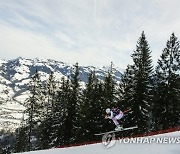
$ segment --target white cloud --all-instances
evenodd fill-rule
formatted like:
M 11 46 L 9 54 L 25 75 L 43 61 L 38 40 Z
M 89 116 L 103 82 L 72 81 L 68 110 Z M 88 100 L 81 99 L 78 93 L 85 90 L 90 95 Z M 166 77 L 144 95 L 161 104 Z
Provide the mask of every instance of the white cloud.
M 74 63 L 78 61 L 82 65 L 108 65 L 112 61 L 119 66 L 126 67 L 127 64 L 131 62 L 131 55 L 136 46 L 137 41 L 142 31 L 144 30 L 151 48 L 154 64 L 165 46 L 167 40 L 173 31 L 176 35 L 180 37 L 180 16 L 178 16 L 180 13 L 179 7 L 180 1 L 176 0 L 151 0 L 153 1 L 139 0 L 135 1 L 129 0 L 124 1 L 122 0 L 66 0 L 39 0 L 23 1 L 19 0 L 13 1 L 9 0 L 9 1 L 0 0 L 0 57 L 8 59 L 20 56 L 29 57 L 40 57 L 56 59 Z
M 30 56 L 31 57 L 42 56 L 46 56 L 46 58 L 49 54 L 50 53 L 58 53 L 58 52 L 57 48 L 54 47 L 52 41 L 49 39 L 48 39 L 42 35 L 37 33 L 33 33 L 30 31 L 22 31 L 22 30 L 10 27 L 0 25 L 0 35 L 4 37 L 0 37 L 0 51 L 4 51 L 3 55 L 5 56 L 9 56 L 7 57 L 10 58 L 10 56 L 21 56 L 21 55 L 26 57 Z

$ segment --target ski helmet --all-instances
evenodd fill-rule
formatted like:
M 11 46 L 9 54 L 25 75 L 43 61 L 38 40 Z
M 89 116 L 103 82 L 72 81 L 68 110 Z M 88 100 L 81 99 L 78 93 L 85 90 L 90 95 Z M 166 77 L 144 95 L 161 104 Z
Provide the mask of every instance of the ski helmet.
M 110 111 L 110 108 L 107 108 L 106 111 L 107 114 L 110 113 L 111 109 Z

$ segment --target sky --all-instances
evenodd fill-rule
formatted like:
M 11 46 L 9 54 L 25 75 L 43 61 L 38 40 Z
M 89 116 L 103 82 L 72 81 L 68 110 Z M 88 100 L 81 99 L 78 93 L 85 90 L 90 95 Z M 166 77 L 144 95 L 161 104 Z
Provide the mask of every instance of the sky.
M 110 65 L 112 60 L 115 66 L 122 68 L 126 68 L 127 65 L 132 63 L 131 55 L 136 48 L 137 41 L 141 35 L 142 31 L 144 31 L 148 41 L 150 48 L 152 52 L 153 64 L 156 65 L 158 59 L 166 45 L 166 43 L 173 31 L 177 37 L 180 37 L 180 0 L 0 0 L 0 59 L 13 59 L 20 56 L 26 58 L 45 58 L 57 60 L 73 64 L 77 62 L 81 65 L 90 66 L 88 65 L 99 66 Z

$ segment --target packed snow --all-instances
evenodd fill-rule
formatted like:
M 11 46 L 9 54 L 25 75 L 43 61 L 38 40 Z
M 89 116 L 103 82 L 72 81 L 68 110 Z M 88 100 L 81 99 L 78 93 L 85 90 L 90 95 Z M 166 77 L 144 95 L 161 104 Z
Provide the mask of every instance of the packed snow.
M 116 141 L 115 145 L 109 148 L 105 147 L 104 144 L 100 143 L 96 144 L 87 145 L 75 147 L 63 148 L 57 148 L 48 150 L 44 150 L 31 152 L 26 152 L 23 154 L 180 154 L 180 131 L 175 132 L 169 133 L 164 134 L 151 136 L 151 137 L 158 138 L 178 138 L 177 141 L 177 143 L 157 143 L 155 142 L 147 144 L 149 143 L 119 143 L 122 142 L 122 139 Z M 141 138 L 144 139 L 145 137 Z

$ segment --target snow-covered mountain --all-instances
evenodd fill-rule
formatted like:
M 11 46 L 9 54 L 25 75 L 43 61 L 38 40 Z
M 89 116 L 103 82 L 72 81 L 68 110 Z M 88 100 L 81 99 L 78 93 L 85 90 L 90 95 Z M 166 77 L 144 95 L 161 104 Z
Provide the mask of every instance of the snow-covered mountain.
M 53 71 L 56 79 L 60 80 L 61 77 L 65 76 L 67 77 L 71 75 L 73 70 L 73 66 L 74 65 L 65 63 L 58 61 L 47 59 L 27 59 L 19 57 L 19 58 L 11 60 L 6 61 L 4 60 L 0 60 L 0 129 L 13 129 L 19 126 L 20 123 L 23 116 L 24 107 L 23 104 L 25 100 L 28 96 L 27 86 L 30 80 L 30 77 L 35 73 L 36 69 L 37 69 L 41 76 L 41 80 L 46 80 L 48 77 L 50 72 Z M 87 77 L 90 70 L 95 70 L 96 74 L 100 80 L 101 79 L 102 79 L 110 68 L 111 67 L 94 68 L 96 67 L 90 66 L 79 66 L 80 72 L 80 78 L 82 85 L 87 82 Z M 113 71 L 113 75 L 114 79 L 118 82 L 120 79 L 122 74 L 121 73 L 120 69 L 114 67 Z

